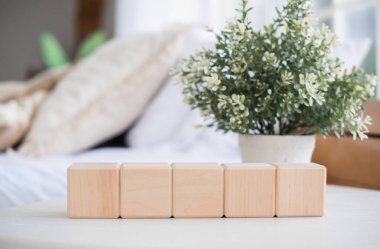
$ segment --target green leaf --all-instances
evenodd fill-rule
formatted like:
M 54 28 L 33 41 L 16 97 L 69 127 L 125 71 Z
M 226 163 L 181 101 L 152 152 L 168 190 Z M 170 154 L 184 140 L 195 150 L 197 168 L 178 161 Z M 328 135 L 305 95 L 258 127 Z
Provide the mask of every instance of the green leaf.
M 40 37 L 40 47 L 44 63 L 45 63 L 47 67 L 53 69 L 53 68 L 57 68 L 65 65 L 68 64 L 68 60 L 64 50 L 54 35 L 48 32 L 44 32 Z
M 103 44 L 104 44 L 107 38 L 105 32 L 101 31 L 95 31 L 85 38 L 85 39 L 81 44 L 79 48 L 77 53 L 77 57 L 78 59 L 82 59 L 88 56 L 92 53 L 99 47 Z

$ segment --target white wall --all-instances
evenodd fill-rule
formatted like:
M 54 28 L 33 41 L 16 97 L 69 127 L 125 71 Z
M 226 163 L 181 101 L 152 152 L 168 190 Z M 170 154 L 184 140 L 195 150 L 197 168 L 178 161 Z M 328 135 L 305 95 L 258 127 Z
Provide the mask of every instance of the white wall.
M 76 13 L 76 0 L 59 1 L 41 0 L 24 1 L 22 0 L 0 0 L 0 29 L 1 33 L 0 44 L 0 81 L 5 80 L 20 80 L 25 79 L 28 73 L 40 70 L 43 66 L 39 46 L 39 37 L 42 32 L 46 31 L 50 31 L 56 35 L 67 51 L 72 51 L 75 41 L 75 21 L 74 16 Z
M 116 36 L 121 37 L 123 36 L 162 30 L 175 24 L 192 24 L 204 27 L 209 26 L 219 30 L 224 24 L 226 20 L 236 15 L 235 9 L 239 6 L 241 0 L 116 0 L 115 29 Z M 275 15 L 275 6 L 279 6 L 287 0 L 252 0 L 248 3 L 255 8 L 251 13 L 252 25 L 256 28 L 260 28 L 264 24 L 270 22 Z
M 233 14 L 234 4 L 234 0 L 150 0 L 116 0 L 115 31 L 116 36 L 132 35 L 138 33 L 154 32 L 162 30 L 176 24 L 193 24 L 199 26 L 208 26 L 219 27 L 227 17 Z M 227 8 L 227 6 L 231 6 L 231 8 Z

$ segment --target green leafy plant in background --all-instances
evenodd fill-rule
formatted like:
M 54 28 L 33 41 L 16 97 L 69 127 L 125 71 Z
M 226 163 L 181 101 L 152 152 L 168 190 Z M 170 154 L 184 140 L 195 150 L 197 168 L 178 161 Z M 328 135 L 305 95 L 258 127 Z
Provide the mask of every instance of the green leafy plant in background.
M 363 107 L 363 103 L 373 95 L 377 77 L 364 74 L 361 69 L 355 68 L 350 71 L 342 71 L 340 59 L 331 57 L 332 49 L 338 44 L 336 36 L 324 24 L 320 29 L 315 26 L 316 21 L 311 12 L 309 0 L 290 0 L 281 10 L 277 10 L 278 15 L 271 24 L 265 26 L 262 30 L 254 31 L 247 17 L 250 10 L 247 5 L 247 0 L 243 0 L 238 19 L 230 21 L 220 33 L 215 34 L 217 41 L 214 49 L 204 49 L 182 61 L 172 72 L 184 86 L 183 94 L 186 102 L 194 109 L 199 109 L 208 126 L 225 131 L 231 131 L 243 134 L 280 135 L 305 135 L 318 133 L 325 135 L 333 132 L 338 136 L 343 135 L 347 129 L 355 137 L 366 138 L 367 126 L 370 122 L 370 117 L 364 117 L 359 115 Z
M 99 47 L 104 44 L 107 39 L 106 35 L 104 32 L 100 31 L 96 31 L 92 33 L 80 44 L 77 54 L 77 58 L 80 59 L 82 59 L 88 56 L 89 55 Z
M 69 60 L 63 48 L 57 39 L 54 35 L 48 32 L 44 32 L 40 37 L 40 46 L 43 60 L 47 67 L 52 69 L 61 67 L 68 64 Z M 76 55 L 76 59 L 80 60 L 88 56 L 104 43 L 107 39 L 106 34 L 101 31 L 95 31 L 85 38 L 81 43 L 78 50 Z
M 48 32 L 45 32 L 41 35 L 40 40 L 40 44 L 43 60 L 46 65 L 50 68 L 57 68 L 67 64 L 68 63 L 68 59 L 65 52 L 63 48 L 54 35 Z

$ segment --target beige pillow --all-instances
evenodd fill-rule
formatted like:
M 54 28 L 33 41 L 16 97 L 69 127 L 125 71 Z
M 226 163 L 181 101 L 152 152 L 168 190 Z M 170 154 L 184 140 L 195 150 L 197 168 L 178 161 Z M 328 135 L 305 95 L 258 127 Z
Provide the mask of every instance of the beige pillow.
M 4 102 L 11 99 L 21 95 L 26 91 L 27 85 L 26 86 L 25 82 L 11 81 L 6 81 L 4 82 L 0 82 L 0 102 Z
M 46 91 L 38 91 L 28 96 L 23 97 L 17 100 L 12 100 L 4 103 L 0 103 L 0 151 L 7 149 L 15 144 L 24 136 L 28 129 L 32 119 L 35 111 L 42 102 L 46 94 Z
M 149 36 L 131 38 L 124 40 L 113 40 L 99 49 L 92 55 L 77 65 L 60 83 L 52 92 L 41 107 L 30 130 L 24 142 L 19 149 L 20 153 L 26 155 L 38 155 L 71 153 L 90 147 L 124 131 L 131 125 L 142 112 L 149 101 L 162 85 L 170 67 L 174 64 L 181 47 L 181 34 L 173 31 Z
M 0 82 L 0 102 L 4 102 L 13 99 L 18 99 L 24 96 L 29 95 L 37 91 L 43 90 L 48 91 L 54 87 L 56 83 L 68 73 L 72 66 L 66 66 L 58 69 L 47 70 L 39 74 L 25 82 L 11 81 L 4 82 Z
M 32 78 L 27 81 L 28 86 L 23 95 L 28 95 L 33 93 L 37 91 L 43 90 L 47 92 L 53 89 L 60 80 L 62 79 L 72 70 L 73 66 L 71 65 L 67 65 L 56 69 L 50 69 L 38 74 Z

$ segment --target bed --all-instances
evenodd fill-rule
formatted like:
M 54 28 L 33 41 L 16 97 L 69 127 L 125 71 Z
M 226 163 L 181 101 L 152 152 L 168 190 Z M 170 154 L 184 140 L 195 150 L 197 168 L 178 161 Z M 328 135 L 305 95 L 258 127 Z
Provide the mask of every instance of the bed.
M 238 162 L 240 158 L 237 144 L 237 140 L 233 135 L 226 139 L 222 137 L 210 139 L 210 135 L 202 134 L 191 145 L 187 143 L 186 148 L 173 142 L 167 142 L 151 147 L 130 148 L 124 147 L 100 148 L 86 151 L 72 155 L 43 157 L 39 158 L 29 158 L 23 157 L 11 152 L 0 154 L 0 209 L 8 208 L 22 205 L 66 196 L 66 171 L 68 166 L 74 162 L 153 162 Z M 206 131 L 205 133 L 214 133 Z

